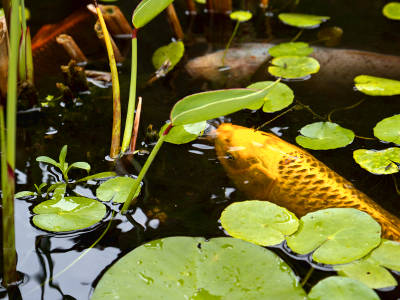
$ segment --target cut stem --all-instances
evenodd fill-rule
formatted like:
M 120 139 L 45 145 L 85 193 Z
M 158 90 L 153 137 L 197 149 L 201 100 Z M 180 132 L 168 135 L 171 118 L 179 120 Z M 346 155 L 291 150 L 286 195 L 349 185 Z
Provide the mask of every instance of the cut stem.
M 222 60 L 222 66 L 225 66 L 225 58 L 228 50 L 238 30 L 240 23 L 240 21 L 237 21 L 232 34 L 229 40 L 223 53 Z
M 133 154 L 136 148 L 136 144 L 138 133 L 139 128 L 140 120 L 142 105 L 142 97 L 139 97 L 138 101 L 138 105 L 136 110 L 134 124 L 134 128 L 132 134 L 132 138 L 131 140 L 129 152 Z
M 180 22 L 173 4 L 171 3 L 167 8 L 166 10 L 168 18 L 168 20 L 171 26 L 176 38 L 179 40 L 183 40 L 184 36 L 184 35 Z

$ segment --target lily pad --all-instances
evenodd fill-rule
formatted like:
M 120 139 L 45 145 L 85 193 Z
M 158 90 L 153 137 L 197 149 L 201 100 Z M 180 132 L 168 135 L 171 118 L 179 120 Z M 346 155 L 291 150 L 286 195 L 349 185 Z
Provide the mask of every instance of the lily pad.
M 360 75 L 354 78 L 355 86 L 359 91 L 367 95 L 374 96 L 385 96 L 400 95 L 400 81 L 384 78 L 372 76 L 364 75 Z
M 258 89 L 260 90 L 265 88 L 270 85 L 274 84 L 268 91 L 264 97 L 265 102 L 263 106 L 263 111 L 270 113 L 274 112 L 279 111 L 293 103 L 294 95 L 293 91 L 285 84 L 280 82 L 276 83 L 272 81 L 263 81 L 261 82 L 257 82 L 252 84 L 247 87 L 249 89 Z
M 301 56 L 283 56 L 275 58 L 271 61 L 272 66 L 268 66 L 268 72 L 274 76 L 279 77 L 288 78 L 286 79 L 302 78 L 318 72 L 320 68 L 318 61 L 314 58 Z
M 376 292 L 364 284 L 359 281 L 349 278 L 337 276 L 331 276 L 320 281 L 312 288 L 308 296 L 308 300 L 330 300 L 334 299 L 341 300 L 378 300 L 380 299 Z
M 206 121 L 201 121 L 201 122 L 190 124 L 174 126 L 171 129 L 168 133 L 165 141 L 174 144 L 182 144 L 190 142 L 196 139 L 205 129 L 207 124 Z M 171 123 L 167 123 L 160 129 L 159 135 L 161 136 L 170 124 Z
M 296 137 L 296 142 L 300 145 L 305 148 L 316 150 L 326 150 L 339 148 L 344 147 L 353 142 L 355 136 L 353 131 L 342 127 L 336 123 L 326 122 L 317 122 L 304 126 L 300 131 L 301 135 Z
M 101 279 L 95 289 L 92 300 L 109 299 L 231 299 L 269 299 L 306 300 L 306 294 L 297 281 L 296 277 L 287 264 L 274 253 L 264 248 L 234 238 L 215 238 L 208 241 L 202 238 L 184 237 L 170 237 L 147 243 L 135 249 L 123 257 L 108 270 Z
M 135 179 L 128 177 L 117 177 L 108 180 L 103 183 L 97 188 L 96 193 L 97 198 L 101 200 L 106 202 L 111 201 L 115 203 L 123 203 L 127 200 L 132 186 L 135 182 Z M 139 196 L 140 190 L 140 185 L 138 189 L 134 197 L 135 198 Z
M 166 72 L 168 72 L 172 70 L 181 59 L 183 56 L 185 50 L 184 45 L 182 41 L 177 41 L 161 47 L 156 50 L 153 55 L 152 60 L 153 65 L 156 70 L 160 69 L 167 61 L 169 61 L 169 65 Z
M 105 205 L 96 200 L 83 197 L 63 197 L 60 199 L 53 199 L 42 202 L 33 208 L 33 213 L 37 214 L 33 218 L 33 223 L 38 227 L 44 230 L 56 232 L 63 232 L 83 229 L 92 226 L 102 220 L 106 214 L 106 209 Z
M 392 287 L 397 286 L 397 281 L 387 269 L 390 269 L 396 271 L 400 271 L 400 243 L 383 239 L 381 245 L 373 251 L 366 257 L 348 264 L 334 266 L 334 269 L 341 275 L 356 279 L 364 283 L 368 286 L 375 289 Z
M 309 47 L 309 44 L 304 42 L 289 42 L 285 43 L 282 43 L 272 47 L 268 50 L 269 54 L 274 57 L 287 56 L 306 56 L 310 55 L 313 51 L 313 47 Z
M 388 18 L 391 19 L 396 20 L 400 20 L 400 2 L 390 2 L 385 5 L 382 11 L 383 15 Z
M 233 21 L 234 20 L 241 22 L 245 22 L 251 19 L 252 17 L 252 13 L 248 11 L 244 11 L 240 10 L 242 11 L 235 11 L 231 13 L 230 12 L 230 17 Z
M 359 149 L 353 152 L 353 156 L 356 162 L 363 168 L 372 173 L 377 174 L 391 174 L 399 172 L 400 156 L 400 148 L 390 148 L 383 150 L 379 151 L 373 150 Z
M 284 23 L 288 25 L 293 26 L 300 28 L 313 28 L 318 27 L 321 23 L 326 21 L 330 19 L 330 17 L 328 16 L 322 16 L 305 14 L 289 13 L 282 13 L 278 15 L 279 19 Z
M 288 210 L 273 203 L 266 201 L 250 200 L 252 201 L 237 202 L 230 205 L 223 211 L 220 218 L 222 227 L 233 237 L 237 238 L 263 246 L 270 246 L 278 244 L 284 241 L 286 235 L 290 235 L 297 231 L 299 224 L 297 217 Z
M 391 117 L 386 118 L 379 122 L 377 124 L 374 128 L 374 135 L 379 139 L 383 141 L 390 142 L 400 145 L 400 113 L 399 115 L 395 115 Z
M 299 229 L 296 233 L 286 238 L 288 246 L 295 252 L 301 254 L 307 254 L 313 251 L 312 257 L 314 261 L 327 264 L 339 264 L 351 262 L 364 256 L 368 253 L 380 243 L 381 227 L 373 218 L 366 213 L 352 208 L 329 208 L 310 213 L 301 218 Z

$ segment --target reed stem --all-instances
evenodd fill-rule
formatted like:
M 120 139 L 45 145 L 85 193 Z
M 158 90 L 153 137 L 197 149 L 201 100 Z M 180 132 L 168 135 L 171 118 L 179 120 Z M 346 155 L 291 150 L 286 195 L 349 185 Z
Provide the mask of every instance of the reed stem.
M 227 44 L 222 57 L 222 66 L 225 66 L 225 58 L 228 50 L 238 30 L 240 23 L 240 21 L 237 21 L 232 34 Z

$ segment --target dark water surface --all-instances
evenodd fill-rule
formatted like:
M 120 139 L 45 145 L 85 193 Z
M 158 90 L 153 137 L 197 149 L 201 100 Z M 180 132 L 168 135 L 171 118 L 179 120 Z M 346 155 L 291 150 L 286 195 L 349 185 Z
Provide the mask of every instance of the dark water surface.
M 16 240 L 18 256 L 18 270 L 25 275 L 24 282 L 19 288 L 23 299 L 88 299 L 96 283 L 107 268 L 120 257 L 147 241 L 163 237 L 180 235 L 213 237 L 225 235 L 218 223 L 219 214 L 229 203 L 246 199 L 231 183 L 216 157 L 212 143 L 205 138 L 201 138 L 187 145 L 178 146 L 167 144 L 163 146 L 145 179 L 143 191 L 137 204 L 128 217 L 117 215 L 112 221 L 111 228 L 100 242 L 67 270 L 68 266 L 88 249 L 104 230 L 110 216 L 99 226 L 90 231 L 64 235 L 55 235 L 35 228 L 30 221 L 35 201 L 16 200 Z M 92 173 L 114 170 L 114 165 L 104 159 L 109 150 L 112 118 L 112 89 L 93 88 L 91 95 L 82 95 L 77 103 L 66 107 L 58 106 L 38 112 L 19 114 L 17 166 L 17 191 L 33 189 L 33 183 L 55 182 L 56 171 L 35 161 L 36 156 L 45 155 L 57 158 L 62 145 L 69 144 L 67 162 L 86 161 L 92 165 Z M 300 0 L 296 12 L 331 16 L 330 26 L 340 26 L 345 32 L 340 47 L 400 55 L 400 24 L 382 17 L 381 9 L 387 1 L 335 0 Z M 139 32 L 139 94 L 144 100 L 138 148 L 151 150 L 151 146 L 145 140 L 145 129 L 151 123 L 157 130 L 164 124 L 174 103 L 184 96 L 210 88 L 208 83 L 190 80 L 181 63 L 173 73 L 149 87 L 142 87 L 152 74 L 151 56 L 154 50 L 170 41 L 172 34 L 163 15 Z M 332 120 L 360 135 L 371 137 L 376 122 L 400 112 L 400 97 L 367 97 L 350 89 L 331 92 L 312 87 L 306 83 L 288 83 L 294 90 L 296 98 L 308 105 L 318 114 L 325 115 L 335 108 L 348 106 L 366 97 L 365 102 L 355 109 L 334 114 Z M 360 168 L 352 159 L 352 151 L 359 148 L 380 149 L 388 146 L 380 142 L 357 139 L 344 149 L 311 152 L 316 157 L 352 182 L 388 210 L 400 217 L 400 200 L 395 190 L 391 176 L 375 176 Z M 176 1 L 176 7 L 184 27 L 188 31 L 189 45 L 185 60 L 203 54 L 206 50 L 222 48 L 229 35 L 225 33 L 218 34 L 215 23 L 211 23 L 207 15 L 201 14 L 194 19 L 184 14 L 184 1 Z M 34 33 L 43 24 L 60 20 L 81 5 L 83 1 L 25 1 L 32 13 L 31 25 Z M 308 111 L 293 111 L 270 124 L 263 130 L 281 133 L 283 139 L 293 143 L 301 127 L 316 120 Z M 249 1 L 245 6 L 256 9 L 256 18 L 241 27 L 237 41 L 258 41 L 267 39 L 265 19 L 261 11 Z M 245 111 L 217 120 L 211 120 L 209 129 L 222 121 L 247 126 L 258 126 L 276 115 Z M 122 102 L 126 105 L 128 95 L 130 62 L 128 58 L 120 69 Z M 271 19 L 272 34 L 277 38 L 292 38 L 298 31 Z M 55 93 L 55 79 L 40 75 L 40 97 Z M 289 263 L 300 276 L 304 276 L 309 268 L 307 263 L 290 259 Z M 137 1 L 120 0 L 120 5 L 129 20 Z M 95 198 L 95 185 L 78 185 L 74 191 Z M 135 166 L 121 163 L 117 169 L 122 173 L 138 174 Z M 311 30 L 302 34 L 301 41 L 315 41 L 317 30 Z M 321 278 L 332 273 L 317 271 L 310 280 L 307 289 Z M 382 299 L 399 299 L 400 289 L 381 294 Z M 135 164 L 143 165 L 147 155 L 136 156 Z M 109 68 L 104 60 L 95 64 L 104 70 Z M 280 1 L 270 1 L 275 10 L 282 5 Z M 81 178 L 84 174 L 77 172 L 71 174 L 71 178 Z M 243 1 L 235 1 L 236 8 L 243 8 Z M 0 292 L 1 299 L 7 299 L 6 292 Z M 207 39 L 219 41 L 221 43 L 207 43 Z M 109 206 L 118 212 L 119 207 Z

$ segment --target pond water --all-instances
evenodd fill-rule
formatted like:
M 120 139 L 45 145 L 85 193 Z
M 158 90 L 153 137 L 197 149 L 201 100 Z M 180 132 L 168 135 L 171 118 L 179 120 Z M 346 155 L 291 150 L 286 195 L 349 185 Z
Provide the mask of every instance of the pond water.
M 94 229 L 71 234 L 57 235 L 37 229 L 30 221 L 35 200 L 16 200 L 16 244 L 18 255 L 18 271 L 24 274 L 24 282 L 19 286 L 20 294 L 9 298 L 16 299 L 89 299 L 95 285 L 102 275 L 118 258 L 147 241 L 163 237 L 179 235 L 213 237 L 225 235 L 218 221 L 221 211 L 232 202 L 246 199 L 229 179 L 217 159 L 212 142 L 204 136 L 191 143 L 179 146 L 165 143 L 144 180 L 144 187 L 137 203 L 127 216 L 116 215 L 107 233 L 95 247 L 80 257 L 104 231 L 110 216 Z M 52 182 L 61 175 L 54 170 L 35 161 L 37 156 L 44 155 L 56 158 L 63 145 L 69 145 L 67 161 L 88 161 L 92 167 L 91 173 L 115 170 L 114 164 L 104 159 L 109 150 L 112 118 L 112 89 L 93 88 L 90 94 L 81 95 L 79 101 L 68 106 L 59 105 L 39 111 L 18 114 L 17 191 L 32 190 L 35 183 Z M 205 82 L 191 80 L 184 70 L 184 61 L 172 74 L 148 87 L 144 85 L 154 72 L 151 62 L 152 51 L 170 42 L 172 34 L 164 16 L 159 16 L 139 33 L 139 94 L 144 100 L 138 144 L 138 149 L 151 150 L 152 145 L 145 138 L 146 128 L 150 124 L 159 129 L 169 117 L 169 112 L 176 101 L 187 95 L 215 87 Z M 331 16 L 331 25 L 342 27 L 344 34 L 340 47 L 400 55 L 400 24 L 382 17 L 381 9 L 387 1 L 335 0 L 316 1 L 300 0 L 295 12 Z M 290 82 L 296 98 L 322 116 L 328 114 L 332 109 L 351 105 L 365 98 L 364 102 L 355 109 L 335 113 L 332 118 L 342 126 L 354 130 L 357 135 L 371 137 L 376 122 L 400 112 L 400 97 L 367 97 L 349 88 L 322 89 L 307 82 Z M 400 202 L 391 176 L 375 176 L 363 170 L 353 161 L 352 151 L 359 148 L 382 149 L 387 146 L 376 141 L 357 139 L 344 149 L 310 152 L 317 158 L 352 182 L 358 188 L 395 215 L 400 216 Z M 207 42 L 214 25 L 207 15 L 201 13 L 194 19 L 184 13 L 184 1 L 176 1 L 176 7 L 183 26 L 188 32 L 189 43 L 185 60 L 204 54 L 207 49 L 221 49 L 230 35 L 225 33 L 218 42 Z M 81 1 L 43 1 L 25 1 L 32 14 L 31 24 L 34 33 L 43 24 L 60 20 L 81 5 Z M 293 143 L 301 127 L 316 120 L 308 111 L 300 110 L 291 112 L 264 127 L 265 131 L 279 132 L 286 141 Z M 256 8 L 255 18 L 241 27 L 236 42 L 262 41 L 266 39 L 265 15 L 250 1 L 234 1 L 235 8 Z M 258 112 L 244 111 L 216 120 L 210 120 L 208 131 L 223 121 L 250 127 L 259 125 L 277 115 Z M 125 108 L 128 96 L 130 62 L 128 58 L 120 68 L 121 96 Z M 39 74 L 40 98 L 57 93 L 55 86 L 57 78 Z M 283 25 L 271 18 L 271 31 L 277 39 L 291 39 L 298 31 Z M 137 175 L 137 165 L 143 165 L 147 155 L 136 156 L 134 165 L 124 162 L 119 163 L 116 168 L 119 173 Z M 307 262 L 288 259 L 278 247 L 275 252 L 282 254 L 298 275 L 304 276 L 310 267 Z M 118 3 L 129 20 L 137 1 L 121 1 Z M 95 185 L 78 185 L 74 190 L 88 197 L 94 197 Z M 318 271 L 310 278 L 308 289 L 320 279 L 334 273 Z M 399 299 L 400 292 L 398 288 L 392 291 L 379 293 L 382 299 Z M 300 41 L 316 41 L 316 30 L 310 30 L 301 36 Z M 103 60 L 93 63 L 98 68 L 108 70 L 107 62 Z M 5 291 L 0 291 L 0 299 L 9 299 Z M 70 176 L 75 179 L 84 175 L 77 171 Z M 273 7 L 279 8 L 279 1 L 270 1 Z M 117 211 L 117 206 L 108 207 Z M 79 257 L 79 261 L 70 266 Z

